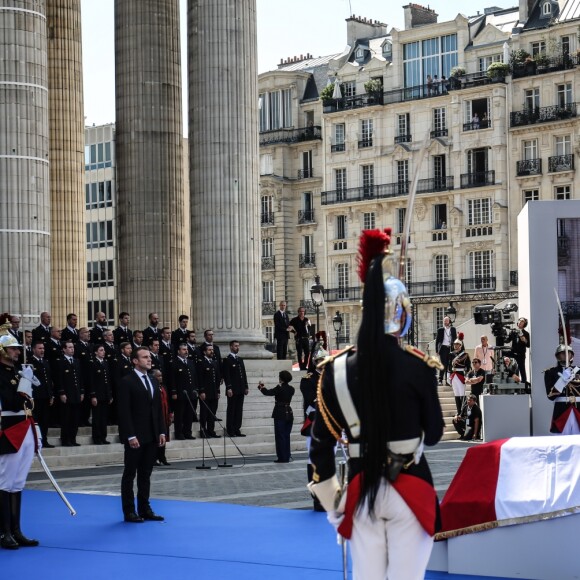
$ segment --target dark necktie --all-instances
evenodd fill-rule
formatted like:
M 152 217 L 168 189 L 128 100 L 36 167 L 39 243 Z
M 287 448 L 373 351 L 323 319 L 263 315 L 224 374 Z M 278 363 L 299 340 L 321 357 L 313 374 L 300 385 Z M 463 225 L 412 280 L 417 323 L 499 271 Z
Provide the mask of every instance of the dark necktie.
M 152 398 L 153 396 L 153 390 L 149 381 L 147 377 L 147 375 L 143 374 L 142 376 L 144 383 L 148 390 L 148 391 Z

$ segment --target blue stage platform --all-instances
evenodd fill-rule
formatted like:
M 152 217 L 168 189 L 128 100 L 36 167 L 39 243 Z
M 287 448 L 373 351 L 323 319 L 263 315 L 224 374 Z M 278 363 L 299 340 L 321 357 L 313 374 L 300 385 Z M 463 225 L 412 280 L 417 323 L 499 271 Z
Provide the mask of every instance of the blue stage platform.
M 31 573 L 45 580 L 90 579 L 104 578 L 130 580 L 157 577 L 180 579 L 210 578 L 214 580 L 253 580 L 264 579 L 287 580 L 337 580 L 342 578 L 340 550 L 324 514 L 303 510 L 291 510 L 168 500 L 152 500 L 153 509 L 167 518 L 165 522 L 146 522 L 142 524 L 125 524 L 122 520 L 121 506 L 119 497 L 76 494 L 66 495 L 79 514 L 72 518 L 55 492 L 24 491 L 22 527 L 25 533 L 40 540 L 42 546 L 14 551 L 0 550 L 0 567 L 2 578 L 8 579 Z M 480 577 L 428 573 L 427 580 L 484 579 Z

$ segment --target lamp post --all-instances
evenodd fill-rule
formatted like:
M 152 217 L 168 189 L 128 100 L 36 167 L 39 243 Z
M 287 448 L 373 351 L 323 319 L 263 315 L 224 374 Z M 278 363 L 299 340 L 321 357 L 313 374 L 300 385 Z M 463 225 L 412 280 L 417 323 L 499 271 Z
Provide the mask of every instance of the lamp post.
M 456 317 L 457 311 L 455 307 L 454 308 L 453 303 L 451 300 L 449 303 L 449 307 L 447 308 L 445 312 L 446 316 L 450 318 L 451 325 L 452 324 L 454 324 Z
M 332 320 L 334 329 L 336 333 L 336 347 L 338 351 L 339 349 L 339 335 L 342 327 L 343 321 L 342 317 L 339 311 L 337 310 L 335 315 Z
M 315 275 L 315 283 L 310 290 L 312 303 L 316 311 L 316 332 L 320 332 L 319 315 L 319 311 L 320 307 L 323 303 L 324 299 L 324 286 L 320 283 L 320 279 L 319 275 Z

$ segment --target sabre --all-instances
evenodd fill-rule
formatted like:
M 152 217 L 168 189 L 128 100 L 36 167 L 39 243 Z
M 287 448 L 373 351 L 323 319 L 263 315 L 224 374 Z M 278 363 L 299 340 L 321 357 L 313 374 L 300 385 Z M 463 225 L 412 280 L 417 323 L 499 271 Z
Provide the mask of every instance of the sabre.
M 562 327 L 563 338 L 566 349 L 565 355 L 566 359 L 566 368 L 570 367 L 569 366 L 569 357 L 567 337 L 565 325 L 565 321 L 561 304 L 556 288 L 553 288 L 555 295 Z
M 46 474 L 54 488 L 62 500 L 70 511 L 71 516 L 75 516 L 77 512 L 70 503 L 62 491 L 49 469 L 39 449 L 36 454 L 41 465 Z
M 342 494 L 344 494 L 347 482 L 347 473 L 346 468 L 348 460 L 345 444 L 346 436 L 344 430 L 342 433 L 342 438 L 338 441 L 343 457 L 339 462 L 339 467 L 340 483 L 342 491 Z M 340 536 L 340 541 L 342 557 L 343 575 L 343 580 L 348 580 L 348 569 L 347 546 L 347 541 L 345 537 Z

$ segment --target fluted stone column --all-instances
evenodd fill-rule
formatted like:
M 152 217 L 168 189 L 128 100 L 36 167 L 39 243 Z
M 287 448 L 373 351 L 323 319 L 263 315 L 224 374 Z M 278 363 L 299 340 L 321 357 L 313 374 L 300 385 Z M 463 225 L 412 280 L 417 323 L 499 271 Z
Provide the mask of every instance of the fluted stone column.
M 261 330 L 259 192 L 256 0 L 188 0 L 188 15 L 190 187 L 191 199 L 193 318 L 197 328 L 213 327 L 217 342 L 224 343 L 236 338 L 242 342 L 242 354 L 247 358 L 271 358 L 271 353 L 264 350 L 265 339 Z
M 29 327 L 38 320 L 38 313 L 50 309 L 50 205 L 49 182 L 49 133 L 47 63 L 46 0 L 0 0 L 0 309 L 23 316 L 23 324 Z
M 61 326 L 66 325 L 66 313 L 73 312 L 77 314 L 82 325 L 86 323 L 87 315 L 86 250 L 84 166 L 84 122 L 80 0 L 47 0 L 49 109 L 50 141 L 50 168 L 51 218 L 51 260 L 52 314 L 54 323 Z
M 182 97 L 178 0 L 115 0 L 116 145 L 118 214 L 117 226 L 119 255 L 119 309 L 130 313 L 135 328 L 143 328 L 147 322 L 147 314 L 152 311 L 159 313 L 161 323 L 175 326 L 178 315 L 190 312 L 191 291 L 190 282 L 185 275 L 189 252 L 189 232 L 185 227 L 185 197 L 183 180 Z

